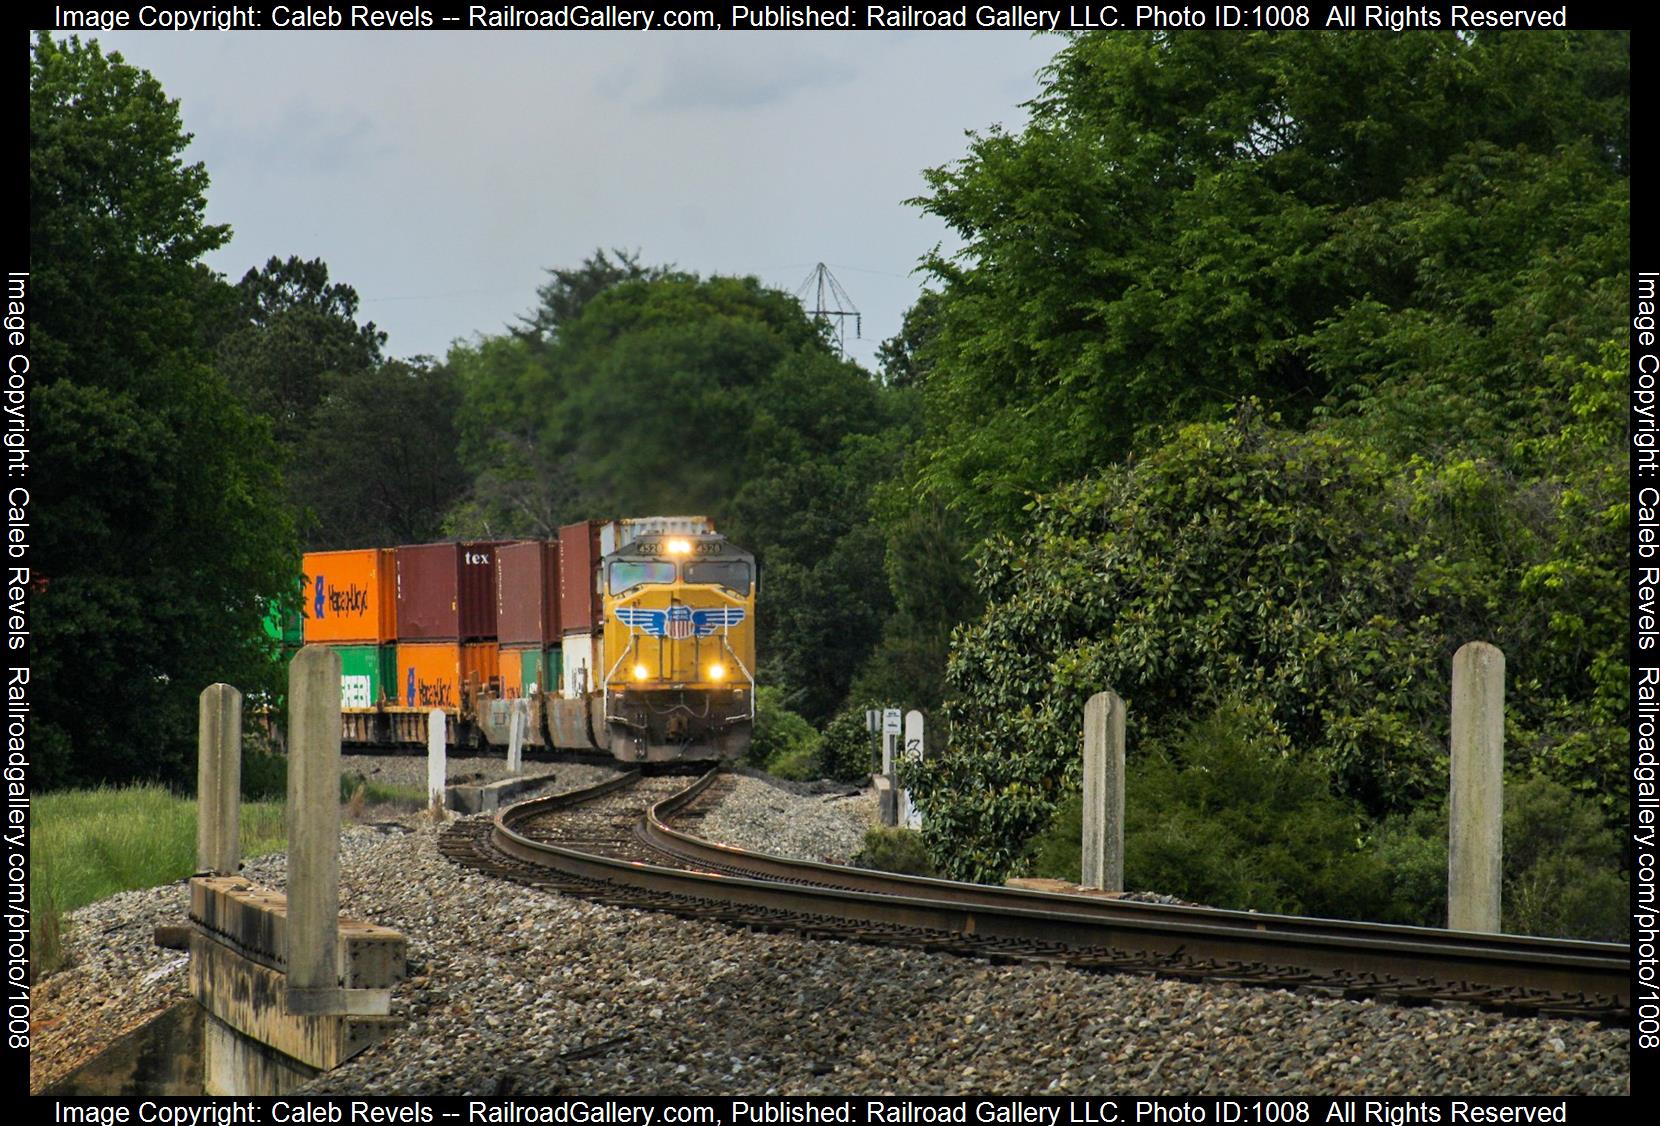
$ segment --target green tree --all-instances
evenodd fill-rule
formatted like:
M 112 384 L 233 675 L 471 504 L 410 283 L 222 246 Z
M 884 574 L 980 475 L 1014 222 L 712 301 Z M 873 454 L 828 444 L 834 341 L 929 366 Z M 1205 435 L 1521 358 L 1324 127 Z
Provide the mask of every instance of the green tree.
M 748 278 L 700 278 L 597 256 L 577 271 L 555 271 L 558 292 L 543 292 L 545 335 L 485 338 L 451 352 L 462 387 L 462 458 L 473 478 L 468 498 L 452 512 L 451 526 L 462 531 L 546 534 L 565 521 L 636 514 L 692 512 L 710 515 L 727 535 L 758 554 L 764 568 L 759 603 L 761 677 L 782 692 L 780 703 L 817 723 L 832 713 L 879 637 L 887 610 L 883 569 L 884 538 L 872 523 L 871 494 L 903 461 L 903 440 L 889 394 L 858 367 L 838 359 L 795 299 Z
M 1346 396 L 1405 365 L 1434 380 L 1442 363 L 1455 363 L 1460 399 L 1504 395 L 1516 366 L 1489 367 L 1491 348 L 1470 348 L 1471 341 L 1558 337 L 1547 352 L 1584 360 L 1593 356 L 1563 339 L 1598 345 L 1608 337 L 1604 315 L 1586 319 L 1577 289 L 1622 291 L 1607 252 L 1625 245 L 1616 197 L 1629 174 L 1629 37 L 1621 34 L 1468 35 L 1200 34 L 1079 36 L 1057 54 L 1023 132 L 979 135 L 961 162 L 927 172 L 929 193 L 917 202 L 960 234 L 963 251 L 927 260 L 941 287 L 921 467 L 924 482 L 981 529 L 1016 529 L 1031 497 L 1121 458 L 1169 423 L 1215 417 L 1230 403 L 1252 394 L 1293 421 L 1307 420 L 1333 390 Z M 1545 289 L 1567 301 L 1512 300 Z M 1582 252 L 1552 254 L 1577 240 Z
M 1193 424 L 1139 461 L 1059 491 L 1041 506 L 1033 535 L 991 541 L 979 577 L 986 613 L 956 638 L 949 671 L 951 752 L 928 760 L 916 788 L 935 850 L 960 873 L 982 877 L 1002 873 L 1076 780 L 1082 706 L 1090 693 L 1110 685 L 1127 700 L 1136 740 L 1168 738 L 1193 712 L 1237 699 L 1260 711 L 1298 760 L 1314 765 L 1338 792 L 1379 816 L 1444 790 L 1450 655 L 1465 640 L 1490 639 L 1508 654 L 1507 755 L 1515 765 L 1596 797 L 1609 815 L 1621 806 L 1622 729 L 1609 717 L 1630 714 L 1615 686 L 1623 671 L 1625 629 L 1594 606 L 1617 603 L 1626 520 L 1614 481 L 1624 480 L 1612 411 L 1598 418 L 1604 371 L 1582 368 L 1585 437 L 1575 458 L 1602 459 L 1607 468 L 1571 487 L 1545 477 L 1524 488 L 1494 463 L 1461 456 L 1400 464 L 1374 448 L 1327 433 L 1296 433 L 1245 413 L 1226 424 Z
M 599 248 L 576 268 L 549 268 L 549 280 L 537 289 L 539 303 L 514 332 L 536 346 L 549 345 L 556 339 L 561 328 L 575 321 L 589 302 L 601 293 L 625 281 L 649 281 L 669 276 L 675 272 L 673 266 L 644 266 L 639 261 L 639 253 L 613 248 L 610 257 L 603 248 Z
M 317 406 L 291 475 L 293 493 L 307 503 L 316 525 L 307 542 L 317 550 L 429 541 L 441 537 L 445 518 L 466 487 L 467 479 L 457 455 L 457 413 L 461 397 L 453 370 L 418 357 L 412 361 L 388 360 L 354 376 L 335 378 L 333 389 Z
M 151 76 L 75 38 L 63 43 L 41 33 L 30 50 L 30 244 L 37 381 L 32 392 L 33 427 L 42 439 L 36 465 L 36 566 L 47 587 L 32 603 L 38 779 L 44 784 L 186 777 L 193 758 L 196 696 L 210 682 L 225 680 L 252 691 L 275 673 L 259 627 L 266 601 L 289 586 L 296 550 L 268 426 L 248 413 L 209 364 L 204 322 L 214 309 L 216 281 L 199 265 L 200 256 L 226 241 L 228 230 L 204 222 L 206 170 L 180 157 L 189 142 L 176 107 Z
M 905 314 L 900 332 L 879 345 L 877 354 L 883 382 L 892 387 L 913 387 L 921 384 L 932 369 L 934 361 L 928 351 L 938 333 L 942 299 L 939 293 L 930 290 L 923 292 Z
M 310 426 L 313 414 L 327 393 L 331 377 L 365 372 L 380 360 L 385 336 L 371 323 L 357 323 L 359 298 L 352 286 L 330 282 L 328 267 L 323 261 L 272 257 L 261 270 L 249 270 L 234 289 L 232 304 L 216 348 L 216 362 L 230 384 L 255 411 L 271 419 L 278 442 L 290 453 L 297 452 Z

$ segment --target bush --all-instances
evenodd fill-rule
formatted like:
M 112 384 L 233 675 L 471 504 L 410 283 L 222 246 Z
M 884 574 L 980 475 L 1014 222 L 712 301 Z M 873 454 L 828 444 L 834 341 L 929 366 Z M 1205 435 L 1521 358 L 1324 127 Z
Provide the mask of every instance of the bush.
M 934 877 L 939 874 L 929 858 L 920 834 L 907 828 L 876 826 L 867 831 L 859 851 L 852 859 L 853 866 L 919 876 Z
M 264 750 L 250 750 L 245 745 L 241 768 L 241 796 L 244 801 L 286 801 L 287 757 L 282 754 Z
M 1363 814 L 1353 803 L 1332 795 L 1320 770 L 1291 756 L 1264 709 L 1233 703 L 1188 728 L 1175 742 L 1152 747 L 1131 764 L 1126 779 L 1125 883 L 1130 890 L 1151 890 L 1219 907 L 1327 917 L 1372 918 L 1387 904 L 1390 879 L 1379 858 L 1359 846 Z M 1072 795 L 1050 827 L 1033 842 L 1031 865 L 1036 874 L 1077 881 L 1081 832 L 1081 796 Z
M 880 766 L 876 757 L 876 737 L 868 730 L 866 716 L 869 704 L 849 707 L 836 714 L 826 726 L 821 750 L 822 769 L 826 777 L 845 782 L 866 780 Z
M 1504 820 L 1504 881 L 1502 905 L 1505 930 L 1516 933 L 1629 942 L 1629 890 L 1626 876 L 1621 872 L 1622 839 L 1602 823 L 1595 801 L 1549 779 L 1507 780 Z
M 1547 778 L 1506 778 L 1503 841 L 1502 929 L 1507 933 L 1629 942 L 1629 878 L 1622 870 L 1621 836 L 1603 824 L 1596 800 Z M 1448 824 L 1445 806 L 1434 806 L 1385 821 L 1375 836 L 1374 849 L 1392 875 L 1393 893 L 1386 921 L 1444 928 L 1446 921 Z
M 756 694 L 756 715 L 754 731 L 746 758 L 748 762 L 778 776 L 800 780 L 813 777 L 816 772 L 821 736 L 804 718 L 784 706 L 782 693 L 776 687 L 758 687 Z
M 1622 809 L 1627 622 L 1608 612 L 1630 572 L 1623 548 L 1629 513 L 1603 471 L 1625 464 L 1617 446 L 1595 475 L 1565 464 L 1523 488 L 1504 464 L 1458 454 L 1403 462 L 1340 432 L 1290 432 L 1246 406 L 1229 422 L 1186 425 L 1144 456 L 1039 498 L 1030 533 L 987 541 L 978 575 L 986 612 L 955 635 L 948 673 L 951 751 L 928 758 L 912 786 L 926 817 L 931 853 L 962 878 L 996 880 L 1006 872 L 1078 784 L 1082 710 L 1090 694 L 1110 685 L 1127 701 L 1133 741 L 1173 740 L 1190 718 L 1234 698 L 1250 701 L 1286 740 L 1286 750 L 1375 817 L 1405 812 L 1445 790 L 1450 662 L 1459 645 L 1479 637 L 1508 654 L 1511 763 L 1597 797 L 1605 821 Z M 1609 428 L 1600 368 L 1565 374 L 1558 392 L 1597 416 L 1581 443 L 1601 457 Z
M 1446 812 L 1442 805 L 1426 805 L 1408 813 L 1391 816 L 1382 822 L 1373 836 L 1373 850 L 1390 875 L 1391 883 L 1391 901 L 1378 921 L 1439 928 L 1445 928 L 1448 866 Z

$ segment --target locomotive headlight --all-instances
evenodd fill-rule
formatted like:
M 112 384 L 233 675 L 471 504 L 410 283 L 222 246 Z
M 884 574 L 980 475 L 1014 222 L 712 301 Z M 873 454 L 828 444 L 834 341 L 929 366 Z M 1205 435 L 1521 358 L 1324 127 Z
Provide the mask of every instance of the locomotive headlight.
M 717 682 L 724 680 L 726 672 L 724 665 L 718 662 L 710 665 L 708 670 L 710 679 Z
M 691 549 L 691 545 L 688 540 L 680 538 L 667 540 L 666 548 L 667 552 L 672 555 L 686 555 L 690 553 Z
M 633 669 L 633 675 L 636 680 L 643 681 L 647 679 L 649 675 L 649 669 L 643 664 L 636 664 Z

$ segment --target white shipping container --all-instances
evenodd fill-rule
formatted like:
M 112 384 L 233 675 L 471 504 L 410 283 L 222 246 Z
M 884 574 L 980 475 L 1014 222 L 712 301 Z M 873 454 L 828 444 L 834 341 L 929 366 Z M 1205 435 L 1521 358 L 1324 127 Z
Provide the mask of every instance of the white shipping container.
M 371 708 L 377 703 L 371 697 L 371 678 L 366 675 L 347 675 L 343 674 L 341 678 L 341 706 L 347 708 Z
M 583 633 L 565 635 L 562 640 L 563 677 L 561 695 L 567 699 L 576 699 L 599 689 L 606 671 L 599 664 L 602 652 L 602 637 Z

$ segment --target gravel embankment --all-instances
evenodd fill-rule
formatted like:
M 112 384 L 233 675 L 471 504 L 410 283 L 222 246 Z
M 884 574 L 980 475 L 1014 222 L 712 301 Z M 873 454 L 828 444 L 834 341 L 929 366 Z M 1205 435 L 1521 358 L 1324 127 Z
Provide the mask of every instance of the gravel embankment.
M 342 838 L 342 900 L 346 913 L 401 929 L 410 940 L 411 978 L 396 991 L 395 1012 L 409 1020 L 400 1033 L 308 1087 L 313 1093 L 460 1094 L 731 1092 L 1066 1093 L 1629 1093 L 1628 1033 L 1569 1021 L 1512 1019 L 1465 1009 L 1410 1008 L 1308 997 L 1283 992 L 1021 966 L 746 931 L 539 893 L 453 866 L 436 855 L 437 826 L 412 818 L 397 827 L 348 827 Z M 115 897 L 75 913 L 72 944 L 82 962 L 38 992 L 33 1086 L 62 1073 L 75 1056 L 185 995 L 183 956 L 149 945 L 153 924 L 183 917 L 183 885 Z M 857 801 L 743 778 L 699 831 L 738 844 L 819 859 L 849 855 L 865 822 Z M 281 887 L 281 857 L 249 863 L 249 877 Z M 559 789 L 588 783 L 600 769 L 554 767 Z

